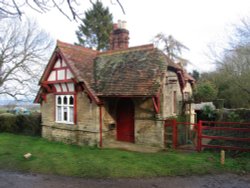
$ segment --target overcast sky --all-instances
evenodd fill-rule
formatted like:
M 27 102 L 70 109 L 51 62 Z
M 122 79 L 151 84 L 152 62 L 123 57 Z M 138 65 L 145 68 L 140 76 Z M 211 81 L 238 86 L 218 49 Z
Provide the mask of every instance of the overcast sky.
M 130 46 L 142 45 L 150 43 L 153 37 L 158 33 L 162 32 L 168 35 L 172 35 L 178 40 L 188 47 L 190 50 L 183 55 L 193 63 L 189 65 L 188 70 L 195 69 L 199 71 L 205 71 L 212 70 L 213 66 L 209 61 L 209 59 L 206 54 L 208 51 L 207 45 L 214 44 L 224 47 L 223 46 L 227 38 L 232 32 L 232 25 L 239 23 L 240 19 L 250 16 L 250 0 L 120 0 L 125 10 L 126 14 L 124 15 L 118 4 L 114 5 L 111 2 L 115 3 L 115 0 L 101 0 L 105 5 L 109 7 L 110 11 L 113 15 L 115 23 L 119 19 L 127 21 L 127 28 L 130 33 Z M 79 23 L 69 20 L 56 10 L 55 10 L 45 14 L 35 14 L 36 19 L 43 29 L 49 32 L 54 39 L 58 39 L 66 42 L 73 43 L 77 41 L 76 39 L 75 32 Z M 88 10 L 91 6 L 88 0 L 82 0 L 82 10 Z M 28 15 L 34 15 L 34 13 L 30 14 Z

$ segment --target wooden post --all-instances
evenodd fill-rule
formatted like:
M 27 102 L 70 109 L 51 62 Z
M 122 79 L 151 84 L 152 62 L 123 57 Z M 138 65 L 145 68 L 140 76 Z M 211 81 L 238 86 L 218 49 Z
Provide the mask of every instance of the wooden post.
M 177 123 L 175 119 L 173 121 L 172 119 L 173 131 L 173 137 L 172 135 L 173 139 L 172 137 L 173 141 L 173 149 L 176 149 L 177 147 L 177 137 L 178 139 L 177 132 Z
M 164 141 L 164 149 L 168 148 L 167 147 L 167 130 L 166 125 L 167 127 L 166 121 L 168 120 L 165 120 L 164 123 L 164 133 L 163 137 Z
M 221 149 L 220 158 L 221 165 L 224 165 L 225 163 L 225 152 L 226 151 L 222 150 Z
M 102 107 L 100 104 L 99 109 L 99 135 L 100 133 L 99 137 L 100 135 L 99 142 L 99 146 L 101 149 L 103 145 L 102 136 L 102 122 L 103 124 L 102 119 Z
M 202 122 L 201 119 L 198 123 L 197 129 L 198 127 L 197 132 L 198 136 L 197 145 L 197 151 L 200 152 L 202 148 Z

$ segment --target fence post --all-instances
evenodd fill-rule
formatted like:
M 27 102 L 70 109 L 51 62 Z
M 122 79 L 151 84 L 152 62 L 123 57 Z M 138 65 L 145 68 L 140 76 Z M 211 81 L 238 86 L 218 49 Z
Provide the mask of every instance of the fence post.
M 202 148 L 202 121 L 200 120 L 199 119 L 197 132 L 198 134 L 197 147 L 197 151 L 200 152 Z
M 177 147 L 177 123 L 175 119 L 172 121 L 173 129 L 173 138 L 172 136 L 173 142 L 172 140 L 173 144 L 173 149 L 176 149 Z
M 163 141 L 164 149 L 168 148 L 167 147 L 167 127 L 166 129 L 167 124 L 166 121 L 168 120 L 164 120 L 164 124 L 163 129 L 164 127 L 163 136 Z

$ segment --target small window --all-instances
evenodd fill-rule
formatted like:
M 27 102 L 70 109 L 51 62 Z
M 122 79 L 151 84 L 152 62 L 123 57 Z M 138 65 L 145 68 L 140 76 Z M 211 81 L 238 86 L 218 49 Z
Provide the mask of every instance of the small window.
M 74 103 L 74 99 L 71 95 L 70 97 L 70 105 L 73 105 Z
M 62 98 L 61 100 L 61 96 L 60 95 L 57 99 L 57 104 L 61 104 Z
M 68 100 L 67 96 L 64 96 L 63 101 L 64 101 L 63 104 L 67 105 L 69 103 L 67 102 Z
M 74 96 L 72 95 L 57 95 L 56 98 L 56 122 L 60 123 L 73 124 L 74 122 Z

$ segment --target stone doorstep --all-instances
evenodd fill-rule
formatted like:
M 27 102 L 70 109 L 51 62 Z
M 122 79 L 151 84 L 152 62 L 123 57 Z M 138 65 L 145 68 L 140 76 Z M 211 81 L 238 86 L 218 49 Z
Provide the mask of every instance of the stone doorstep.
M 140 145 L 132 143 L 119 141 L 113 141 L 111 142 L 105 143 L 103 144 L 103 148 L 112 148 L 124 150 L 131 151 L 133 151 L 145 153 L 155 153 L 163 150 L 164 149 L 155 147 Z

